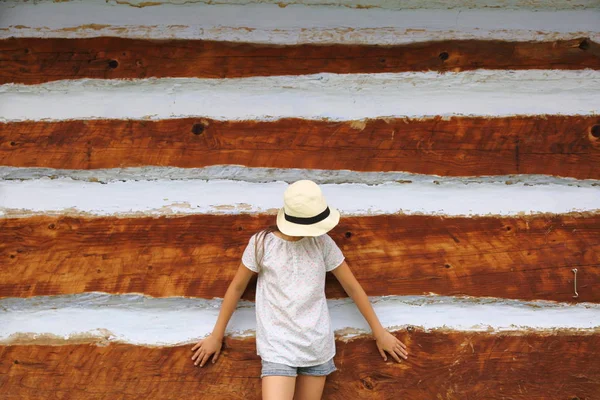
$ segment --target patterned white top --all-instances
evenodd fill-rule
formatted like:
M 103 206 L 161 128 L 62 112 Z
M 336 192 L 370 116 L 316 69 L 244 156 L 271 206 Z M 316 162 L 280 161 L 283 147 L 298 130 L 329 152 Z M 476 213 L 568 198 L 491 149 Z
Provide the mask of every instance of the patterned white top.
M 328 234 L 315 237 L 305 237 L 297 241 L 289 241 L 270 233 L 264 236 L 264 257 L 260 266 L 256 265 L 254 248 L 257 232 L 250 239 L 242 257 L 242 263 L 249 269 L 258 273 L 256 296 L 256 337 L 257 353 L 263 360 L 297 367 L 318 365 L 327 361 L 335 355 L 335 341 L 325 295 L 325 280 L 326 272 L 333 270 L 343 262 L 345 258 L 338 246 Z M 259 249 L 259 256 L 263 252 Z

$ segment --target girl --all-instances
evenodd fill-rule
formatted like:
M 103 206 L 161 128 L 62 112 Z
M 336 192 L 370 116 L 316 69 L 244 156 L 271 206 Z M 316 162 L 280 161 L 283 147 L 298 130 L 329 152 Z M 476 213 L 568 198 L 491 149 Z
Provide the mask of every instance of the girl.
M 300 180 L 288 186 L 284 194 L 284 207 L 279 210 L 275 225 L 252 235 L 242 255 L 242 261 L 227 291 L 214 329 L 208 337 L 199 341 L 191 350 L 195 352 L 191 359 L 202 367 L 213 353 L 212 363 L 216 362 L 219 355 L 226 326 L 253 274 L 258 274 L 256 296 L 256 338 L 257 354 L 261 356 L 262 370 L 262 399 L 320 399 L 327 375 L 336 370 L 333 358 L 335 354 L 335 343 L 324 291 L 326 272 L 331 271 L 354 302 L 372 329 L 380 355 L 387 361 L 386 351 L 399 363 L 400 357 L 407 358 L 406 346 L 382 327 L 363 289 L 350 270 L 340 249 L 327 233 L 339 223 L 340 215 L 337 209 L 328 206 L 319 186 L 311 180 Z

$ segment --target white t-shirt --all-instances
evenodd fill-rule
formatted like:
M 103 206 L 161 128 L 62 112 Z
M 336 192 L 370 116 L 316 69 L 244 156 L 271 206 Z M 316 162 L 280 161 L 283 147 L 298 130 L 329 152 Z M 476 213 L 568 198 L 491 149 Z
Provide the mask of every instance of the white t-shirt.
M 242 257 L 242 263 L 249 269 L 258 273 L 256 296 L 256 337 L 257 353 L 263 360 L 297 367 L 317 365 L 326 362 L 335 355 L 335 341 L 325 295 L 325 282 L 326 272 L 333 270 L 341 264 L 345 258 L 338 246 L 328 234 L 315 237 L 305 237 L 297 241 L 287 241 L 270 232 L 264 238 L 264 257 L 260 266 L 256 265 L 254 248 L 257 232 L 250 239 Z M 259 255 L 263 254 L 259 246 Z

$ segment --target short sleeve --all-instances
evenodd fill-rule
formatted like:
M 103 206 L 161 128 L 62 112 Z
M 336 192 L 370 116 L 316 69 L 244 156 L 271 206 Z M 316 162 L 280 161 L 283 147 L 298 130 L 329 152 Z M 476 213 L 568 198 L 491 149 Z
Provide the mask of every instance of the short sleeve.
M 258 272 L 258 268 L 256 264 L 255 249 L 256 234 L 251 236 L 251 237 L 243 253 L 242 258 L 242 263 L 249 269 L 254 272 Z
M 340 249 L 332 238 L 327 234 L 321 235 L 323 257 L 327 273 L 328 272 L 333 270 L 337 267 L 344 261 L 345 257 Z

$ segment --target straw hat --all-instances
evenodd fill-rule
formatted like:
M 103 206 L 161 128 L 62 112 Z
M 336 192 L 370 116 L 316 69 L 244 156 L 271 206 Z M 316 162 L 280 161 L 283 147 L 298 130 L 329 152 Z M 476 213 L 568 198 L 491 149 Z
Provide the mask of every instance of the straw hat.
M 289 185 L 284 194 L 284 207 L 279 210 L 277 217 L 277 225 L 280 231 L 285 234 L 291 236 L 319 236 L 326 233 L 338 224 L 341 215 L 337 209 L 328 206 L 320 188 L 316 183 L 310 180 L 299 180 Z

